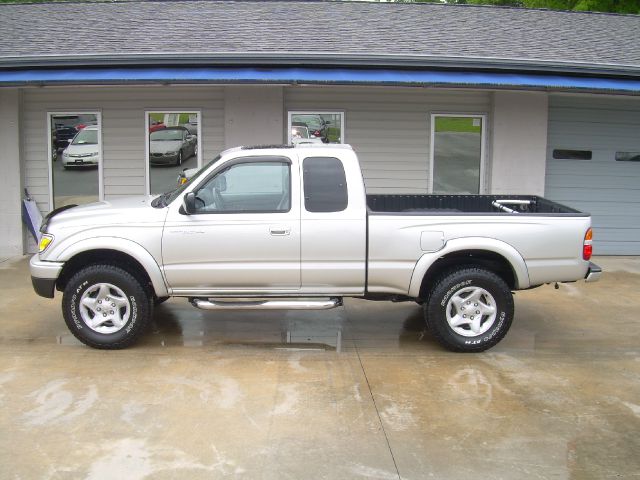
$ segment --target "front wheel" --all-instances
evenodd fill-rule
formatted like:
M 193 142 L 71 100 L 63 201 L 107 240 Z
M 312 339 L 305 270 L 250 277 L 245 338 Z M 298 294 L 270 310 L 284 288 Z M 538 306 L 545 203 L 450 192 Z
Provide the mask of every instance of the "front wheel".
M 136 278 L 121 268 L 111 265 L 90 265 L 77 272 L 69 281 L 64 290 L 62 306 L 66 324 L 73 335 L 88 346 L 101 349 L 123 349 L 134 343 L 144 331 L 151 315 L 151 303 L 147 292 Z
M 181 149 L 178 153 L 178 155 L 176 161 L 176 166 L 181 166 L 182 164 L 183 158 L 183 154 Z
M 425 306 L 425 315 L 431 331 L 438 342 L 450 351 L 465 352 L 480 352 L 495 346 L 507 333 L 512 323 L 514 308 L 512 293 L 502 278 L 487 270 L 475 267 L 460 267 L 448 272 L 437 281 Z

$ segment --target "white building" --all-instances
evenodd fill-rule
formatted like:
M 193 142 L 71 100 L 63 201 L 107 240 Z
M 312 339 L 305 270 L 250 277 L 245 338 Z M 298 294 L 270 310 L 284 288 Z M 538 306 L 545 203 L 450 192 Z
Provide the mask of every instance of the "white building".
M 43 214 L 60 205 L 171 190 L 180 169 L 205 164 L 227 146 L 290 143 L 292 131 L 315 140 L 351 143 L 360 156 L 367 190 L 373 193 L 509 193 L 542 195 L 593 214 L 596 254 L 640 255 L 640 16 L 429 4 L 334 2 L 134 1 L 125 2 L 0 5 L 0 185 L 0 257 L 33 251 L 35 245 L 20 221 L 22 190 L 27 187 Z M 88 124 L 96 124 L 94 139 L 88 130 L 67 149 L 68 141 Z

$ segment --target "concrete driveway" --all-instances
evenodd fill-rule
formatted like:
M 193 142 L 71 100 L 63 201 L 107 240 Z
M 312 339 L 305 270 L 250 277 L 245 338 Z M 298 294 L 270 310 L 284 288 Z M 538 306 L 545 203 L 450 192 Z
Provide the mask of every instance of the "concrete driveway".
M 67 331 L 60 313 L 60 295 L 53 301 L 39 298 L 31 291 L 26 258 L 0 264 L 0 314 L 3 324 L 0 341 L 0 478 L 21 479 L 263 478 L 268 479 L 436 479 L 637 478 L 640 474 L 640 259 L 599 258 L 606 271 L 601 283 L 548 286 L 516 294 L 516 320 L 505 341 L 489 352 L 475 355 L 453 354 L 442 350 L 423 330 L 420 308 L 415 305 L 347 301 L 344 308 L 326 312 L 210 313 L 195 310 L 184 301 L 173 300 L 157 308 L 155 323 L 141 344 L 126 351 L 102 352 L 79 345 Z

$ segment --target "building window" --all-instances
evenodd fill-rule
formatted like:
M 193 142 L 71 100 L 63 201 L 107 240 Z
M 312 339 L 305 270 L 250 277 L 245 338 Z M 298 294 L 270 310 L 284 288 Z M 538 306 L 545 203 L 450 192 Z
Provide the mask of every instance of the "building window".
M 181 111 L 156 111 L 146 112 L 148 192 L 152 194 L 159 194 L 171 190 L 176 187 L 177 178 L 182 170 L 201 167 L 201 132 L 200 111 L 183 110 Z
M 93 202 L 102 198 L 102 147 L 100 114 L 96 112 L 58 112 L 48 113 L 50 192 L 52 209 L 71 204 L 81 204 Z
M 344 168 L 340 159 L 329 157 L 310 157 L 304 159 L 303 164 L 304 197 L 305 205 L 305 209 L 309 212 L 337 212 L 345 210 L 348 204 L 348 197 L 346 177 Z
M 431 159 L 430 192 L 440 194 L 477 194 L 483 192 L 483 186 L 485 146 L 485 129 L 486 115 L 442 114 L 431 114 Z
M 233 165 L 219 172 L 205 183 L 196 193 L 196 213 L 264 213 L 287 212 L 291 207 L 291 196 L 290 165 L 288 160 L 278 161 L 278 157 L 261 160 L 253 158 Z
M 345 143 L 344 136 L 344 112 L 316 111 L 290 111 L 288 114 L 288 144 L 339 143 Z
M 592 151 L 588 150 L 557 149 L 553 149 L 553 159 L 576 160 L 592 160 Z
M 637 152 L 616 152 L 615 155 L 615 160 L 617 161 L 634 162 L 640 162 L 640 152 L 635 151 Z

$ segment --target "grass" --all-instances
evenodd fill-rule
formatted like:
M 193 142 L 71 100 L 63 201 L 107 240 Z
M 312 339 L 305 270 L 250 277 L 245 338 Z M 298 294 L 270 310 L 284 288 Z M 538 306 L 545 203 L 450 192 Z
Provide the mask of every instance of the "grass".
M 157 121 L 162 122 L 163 122 L 165 114 L 163 113 L 149 113 L 150 119 Z M 179 122 L 180 126 L 181 125 L 185 123 L 188 123 L 189 119 L 189 113 L 180 113 Z
M 453 132 L 476 133 L 481 133 L 481 119 L 474 117 L 436 117 L 435 122 L 435 132 Z M 479 121 L 476 127 L 474 125 L 474 120 Z

